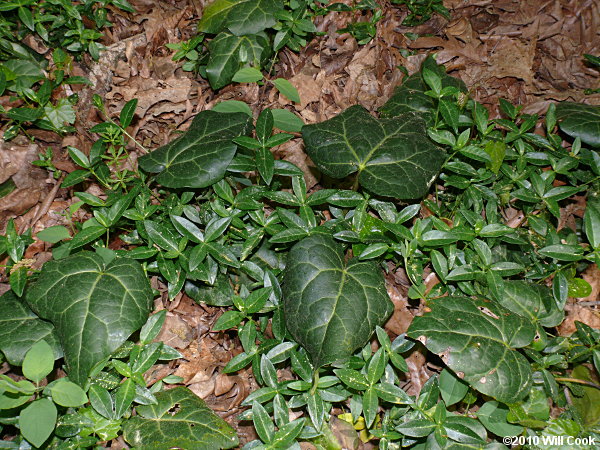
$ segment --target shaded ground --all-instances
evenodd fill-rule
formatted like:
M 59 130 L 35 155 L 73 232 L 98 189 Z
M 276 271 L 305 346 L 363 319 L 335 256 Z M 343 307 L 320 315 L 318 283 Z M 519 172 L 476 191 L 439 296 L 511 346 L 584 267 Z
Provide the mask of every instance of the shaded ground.
M 29 164 L 48 146 L 54 150 L 56 168 L 69 173 L 77 168 L 66 156 L 66 146 L 71 145 L 87 153 L 95 139 L 87 130 L 101 120 L 91 106 L 91 97 L 95 92 L 104 98 L 110 112 L 116 117 L 127 100 L 139 99 L 137 113 L 129 132 L 147 148 L 154 149 L 173 139 L 175 130 L 185 130 L 195 113 L 210 108 L 221 100 L 236 99 L 248 103 L 256 114 L 266 107 L 286 107 L 298 113 L 306 123 L 320 122 L 357 103 L 375 112 L 390 96 L 403 77 L 402 66 L 410 73 L 416 71 L 427 52 L 437 52 L 437 59 L 471 88 L 471 95 L 497 113 L 497 98 L 504 98 L 532 113 L 543 113 L 550 102 L 566 100 L 600 104 L 600 95 L 585 95 L 583 90 L 600 88 L 600 73 L 584 64 L 583 53 L 600 55 L 600 5 L 597 0 L 485 0 L 475 1 L 449 0 L 444 3 L 452 12 L 451 22 L 437 16 L 415 29 L 401 26 L 407 10 L 385 4 L 376 39 L 361 48 L 351 36 L 335 32 L 357 17 L 350 13 L 332 13 L 318 21 L 318 28 L 327 34 L 314 40 L 298 55 L 285 49 L 276 68 L 277 77 L 288 78 L 297 88 L 303 103 L 294 105 L 267 86 L 242 84 L 228 86 L 215 94 L 206 82 L 182 70 L 171 59 L 172 52 L 164 45 L 193 37 L 196 22 L 202 11 L 204 0 L 160 1 L 130 0 L 139 13 L 112 16 L 113 26 L 104 43 L 108 48 L 97 65 L 88 59 L 75 64 L 73 75 L 89 76 L 95 87 L 79 89 L 77 135 L 64 138 L 50 132 L 34 131 L 34 144 L 22 136 L 9 143 L 0 143 L 0 184 L 11 178 L 17 189 L 0 199 L 0 229 L 13 216 L 20 231 L 33 227 L 34 233 L 53 225 L 70 223 L 64 212 L 75 200 L 72 189 L 59 189 L 56 180 Z M 234 423 L 240 402 L 256 387 L 249 369 L 234 375 L 222 375 L 219 370 L 241 350 L 238 340 L 227 334 L 209 332 L 222 309 L 202 306 L 182 294 L 169 303 L 166 293 L 156 301 L 156 310 L 168 308 L 167 324 L 160 338 L 183 353 L 186 359 L 159 366 L 149 375 L 154 381 L 172 373 L 184 377 L 184 382 L 219 414 Z M 569 316 L 561 331 L 566 334 L 572 332 L 574 318 L 600 329 L 597 301 L 600 296 L 600 274 L 594 265 L 583 275 L 595 289 L 589 298 L 569 301 Z M 405 331 L 413 317 L 406 298 L 408 283 L 402 270 L 392 270 L 386 281 L 397 310 L 386 328 L 397 335 Z M 305 170 L 308 189 L 319 183 L 301 147 L 300 138 L 278 147 L 276 157 L 291 161 Z M 410 370 L 409 393 L 417 392 L 432 370 L 421 353 L 414 353 L 408 360 Z M 25 257 L 35 259 L 34 268 L 38 268 L 51 257 L 47 244 L 39 241 L 30 247 Z M 242 443 L 254 437 L 251 426 L 237 426 Z M 563 211 L 565 224 L 582 211 Z M 88 193 L 101 194 L 100 186 L 88 185 Z M 138 150 L 131 146 L 131 160 L 135 165 Z M 407 32 L 421 35 L 413 41 L 406 36 Z M 83 220 L 86 214 L 80 210 L 74 219 Z M 153 286 L 166 291 L 156 278 Z M 2 290 L 9 288 L 4 276 Z M 8 97 L 1 97 L 0 102 L 8 104 Z

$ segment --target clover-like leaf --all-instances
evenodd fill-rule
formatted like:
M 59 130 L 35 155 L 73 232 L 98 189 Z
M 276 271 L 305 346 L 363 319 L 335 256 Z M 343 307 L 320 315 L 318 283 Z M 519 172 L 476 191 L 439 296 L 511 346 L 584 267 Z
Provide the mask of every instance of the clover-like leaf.
M 293 246 L 289 254 L 282 287 L 284 296 L 284 315 L 287 328 L 294 337 L 309 353 L 313 363 L 317 367 L 349 357 L 356 349 L 361 347 L 367 342 L 378 325 L 382 325 L 393 310 L 393 305 L 388 296 L 382 274 L 376 265 L 371 262 L 363 262 L 354 257 L 346 264 L 342 246 L 334 241 L 330 236 L 320 235 L 313 235 L 302 240 Z
M 166 145 L 138 159 L 139 165 L 143 170 L 153 173 L 159 173 L 156 180 L 160 184 L 166 187 L 175 188 L 189 187 L 194 188 L 206 187 L 222 179 L 228 166 L 235 154 L 237 147 L 232 139 L 249 131 L 252 119 L 243 113 L 220 113 L 208 110 L 200 112 L 194 119 L 188 131 L 183 135 Z
M 502 402 L 515 402 L 527 395 L 531 382 L 531 367 L 526 358 L 514 349 L 528 345 L 534 338 L 536 327 L 530 320 L 520 316 L 489 300 L 464 297 L 443 297 L 428 302 L 429 312 L 414 319 L 407 333 L 409 337 L 421 339 L 429 350 L 441 356 L 444 361 L 453 371 L 477 390 Z
M 157 403 L 152 405 L 138 406 L 136 410 L 138 415 L 125 422 L 124 427 L 124 438 L 131 445 L 140 448 L 156 450 L 166 450 L 174 448 L 180 448 L 188 450 L 231 448 L 238 445 L 238 439 L 234 430 L 211 410 L 202 399 L 198 397 L 186 387 L 179 387 L 155 394 Z
M 342 178 L 357 172 L 358 181 L 364 188 L 378 195 L 394 197 L 400 199 L 411 199 L 423 196 L 436 177 L 445 159 L 445 152 L 427 139 L 424 119 L 413 113 L 390 119 L 375 119 L 362 107 L 357 105 L 349 108 L 339 115 L 329 120 L 316 124 L 303 126 L 302 133 L 307 153 L 323 173 L 334 178 Z
M 13 291 L 9 291 L 0 297 L 0 350 L 5 356 L 7 361 L 13 365 L 21 365 L 24 357 L 28 350 L 37 342 L 44 340 L 53 348 L 55 358 L 62 357 L 62 350 L 58 342 L 53 325 L 49 322 L 42 320 L 35 314 L 31 310 L 24 302 L 17 298 Z
M 203 9 L 203 15 L 197 26 L 199 32 L 215 34 L 227 29 L 235 35 L 255 34 L 275 25 L 276 21 L 275 15 L 283 6 L 282 0 L 216 0 Z
M 80 252 L 75 255 L 56 261 L 51 261 L 45 264 L 36 283 L 31 286 L 26 295 L 26 300 L 29 305 L 40 317 L 53 323 L 62 346 L 70 380 L 83 387 L 92 368 L 118 348 L 130 335 L 144 324 L 150 312 L 153 297 L 149 282 L 140 264 L 130 259 L 116 259 L 106 266 L 100 256 L 91 252 Z
M 504 294 L 497 299 L 501 305 L 513 312 L 527 318 L 531 321 L 538 322 L 545 327 L 551 327 L 559 325 L 562 321 L 564 317 L 564 311 L 558 308 L 553 298 L 550 288 L 520 280 L 506 280 L 504 283 Z
M 394 94 L 379 110 L 381 116 L 386 118 L 399 116 L 408 112 L 416 112 L 422 115 L 429 126 L 433 125 L 434 113 L 436 106 L 436 101 L 424 93 L 430 89 L 423 78 L 422 72 L 425 68 L 437 75 L 441 81 L 441 88 L 454 87 L 463 92 L 467 92 L 467 88 L 462 80 L 447 75 L 443 65 L 437 65 L 435 61 L 432 57 L 428 57 L 423 63 L 420 71 L 410 76 L 395 90 Z
M 556 105 L 556 116 L 559 121 L 559 125 L 561 130 L 574 138 L 579 137 L 582 142 L 594 147 L 600 147 L 600 106 L 596 106 L 572 102 L 561 102 Z
M 225 32 L 221 32 L 208 45 L 210 54 L 206 68 L 207 77 L 210 83 L 212 88 L 216 90 L 230 83 L 235 75 L 242 65 L 249 63 L 258 68 L 262 67 L 271 53 L 268 40 L 263 34 L 238 36 Z

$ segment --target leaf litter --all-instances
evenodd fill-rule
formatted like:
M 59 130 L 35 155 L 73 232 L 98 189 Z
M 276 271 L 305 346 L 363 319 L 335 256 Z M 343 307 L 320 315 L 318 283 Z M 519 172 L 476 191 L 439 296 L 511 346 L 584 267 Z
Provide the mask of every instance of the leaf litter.
M 0 145 L 0 183 L 13 182 L 14 190 L 0 199 L 0 228 L 5 228 L 8 218 L 16 218 L 20 230 L 35 224 L 34 232 L 56 225 L 68 225 L 68 207 L 77 201 L 71 189 L 56 189 L 58 181 L 30 163 L 47 148 L 53 149 L 55 167 L 68 173 L 76 169 L 65 150 L 70 145 L 88 152 L 93 141 L 89 129 L 102 120 L 91 107 L 92 93 L 105 98 L 109 115 L 116 117 L 128 100 L 138 98 L 138 108 L 129 132 L 147 148 L 156 148 L 170 141 L 179 132 L 186 130 L 193 116 L 225 100 L 240 100 L 249 104 L 255 115 L 264 108 L 284 108 L 299 115 L 308 125 L 332 118 L 351 105 L 359 104 L 370 111 L 376 111 L 391 95 L 404 76 L 400 66 L 409 74 L 416 72 L 427 53 L 436 52 L 438 63 L 445 64 L 450 74 L 463 80 L 471 89 L 471 95 L 498 116 L 498 98 L 523 106 L 526 113 L 540 113 L 553 101 L 572 101 L 600 105 L 600 94 L 585 95 L 583 90 L 599 88 L 598 71 L 584 64 L 582 54 L 600 54 L 600 4 L 587 0 L 552 1 L 486 0 L 471 1 L 447 0 L 443 3 L 451 10 L 452 21 L 436 16 L 414 29 L 401 25 L 408 11 L 385 3 L 374 41 L 359 47 L 352 36 L 335 32 L 353 21 L 353 13 L 333 12 L 315 21 L 321 33 L 297 54 L 285 49 L 274 72 L 290 81 L 300 93 L 301 103 L 294 103 L 267 85 L 232 84 L 215 93 L 204 80 L 182 71 L 164 45 L 192 38 L 206 1 L 178 0 L 167 2 L 130 0 L 138 15 L 114 11 L 109 19 L 115 24 L 106 34 L 100 61 L 96 64 L 88 58 L 74 64 L 73 75 L 89 75 L 93 87 L 72 87 L 80 96 L 77 122 L 78 136 L 63 139 L 51 132 L 35 131 L 35 144 L 20 139 Z M 232 376 L 220 373 L 230 359 L 242 351 L 238 338 L 225 332 L 210 331 L 222 309 L 197 304 L 183 293 L 170 303 L 165 286 L 154 280 L 154 284 L 164 295 L 155 301 L 155 311 L 167 308 L 168 314 L 160 339 L 180 350 L 184 358 L 148 370 L 148 383 L 172 374 L 182 377 L 183 382 L 236 428 L 243 443 L 256 437 L 253 427 L 235 422 L 244 396 L 258 387 L 248 368 Z M 600 272 L 594 264 L 583 275 L 593 288 L 586 298 L 570 298 L 566 306 L 567 318 L 557 330 L 564 336 L 573 333 L 575 319 L 599 329 Z M 393 336 L 403 333 L 424 305 L 408 298 L 408 279 L 400 268 L 386 279 L 386 287 L 394 304 L 394 312 L 385 328 Z M 320 180 L 302 147 L 302 141 L 296 138 L 277 149 L 275 157 L 293 162 L 304 171 L 308 189 L 318 189 Z M 417 394 L 430 375 L 440 369 L 428 362 L 418 348 L 406 359 L 409 369 L 404 386 L 409 394 Z M 39 266 L 50 258 L 47 244 L 40 241 L 30 247 L 25 257 L 34 258 Z M 577 210 L 561 211 L 562 226 L 573 226 L 572 215 L 580 217 L 586 205 L 583 198 Z M 525 220 L 521 212 L 513 209 L 506 221 L 509 226 L 517 227 Z M 438 282 L 433 272 L 428 279 L 428 290 Z M 87 190 L 102 195 L 101 187 L 93 185 Z M 130 145 L 133 162 L 140 150 Z M 47 212 L 33 223 L 41 207 Z M 0 102 L 6 107 L 11 100 L 5 95 Z M 82 210 L 75 212 L 75 219 L 84 219 Z M 2 280 L 2 291 L 7 286 L 6 273 Z M 349 442 L 356 439 L 350 431 Z M 424 205 L 422 215 L 428 215 Z

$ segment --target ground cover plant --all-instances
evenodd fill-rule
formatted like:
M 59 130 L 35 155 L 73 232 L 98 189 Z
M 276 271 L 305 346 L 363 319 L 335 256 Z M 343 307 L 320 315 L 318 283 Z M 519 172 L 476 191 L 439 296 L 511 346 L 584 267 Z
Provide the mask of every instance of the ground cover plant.
M 3 448 L 211 448 L 401 448 L 485 448 L 569 446 L 594 449 L 600 439 L 597 410 L 600 332 L 580 320 L 569 337 L 556 331 L 565 320 L 569 298 L 589 296 L 594 287 L 581 274 L 600 262 L 600 107 L 576 102 L 551 103 L 540 115 L 523 113 L 522 108 L 500 98 L 498 119 L 469 93 L 469 87 L 429 55 L 374 112 L 356 104 L 308 125 L 288 109 L 265 106 L 255 110 L 240 100 L 225 100 L 194 114 L 188 129 L 153 148 L 137 138 L 131 127 L 144 102 L 133 97 L 113 115 L 99 94 L 88 97 L 100 122 L 88 131 L 96 136 L 87 149 L 65 146 L 72 167 L 63 175 L 50 151 L 34 161 L 79 199 L 64 210 L 65 222 L 34 233 L 9 220 L 0 241 L 9 289 L 0 299 L 0 351 L 6 363 L 0 378 L 0 419 Z M 232 83 L 256 83 L 295 104 L 302 104 L 302 91 L 265 64 L 262 51 L 301 50 L 323 7 L 313 2 L 217 2 L 206 8 L 197 28 L 204 36 L 168 46 L 216 90 Z M 254 385 L 240 400 L 235 421 L 254 430 L 249 438 L 218 415 L 176 374 L 153 376 L 170 362 L 190 358 L 161 339 L 171 311 L 156 307 L 160 295 L 165 304 L 180 302 L 183 295 L 206 307 L 223 308 L 208 329 L 237 343 L 221 375 L 246 373 Z M 4 86 L 25 104 L 6 110 L 5 141 L 41 129 L 67 134 L 76 123 L 74 115 L 52 121 L 52 106 L 68 102 L 74 114 L 78 98 L 49 98 L 69 80 L 66 61 L 84 50 L 97 60 L 93 48 L 58 42 L 66 49 L 52 51 L 53 77 L 43 73 L 25 82 L 10 69 L 21 59 L 11 53 L 3 62 Z M 365 10 L 370 15 L 341 29 L 358 41 L 368 42 L 382 17 L 374 3 L 333 4 L 327 10 L 351 14 Z M 49 19 L 28 20 L 44 13 L 24 2 L 6 6 L 7 31 L 38 32 Z M 319 185 L 307 186 L 308 168 L 277 157 L 281 148 L 300 141 L 321 177 Z M 409 4 L 405 24 L 414 25 L 446 12 L 439 2 L 399 2 Z M 78 4 L 99 28 L 106 26 L 107 2 Z M 26 253 L 38 242 L 48 243 L 49 260 L 35 270 Z M 391 293 L 389 279 L 402 273 L 406 294 L 404 311 Z M 431 365 L 426 378 L 415 385 L 415 353 Z M 584 201 L 586 208 L 565 227 L 565 211 Z M 388 325 L 400 316 L 411 316 L 401 333 Z M 48 8 L 68 7 L 61 2 L 49 2 Z M 111 2 L 128 11 L 126 2 Z

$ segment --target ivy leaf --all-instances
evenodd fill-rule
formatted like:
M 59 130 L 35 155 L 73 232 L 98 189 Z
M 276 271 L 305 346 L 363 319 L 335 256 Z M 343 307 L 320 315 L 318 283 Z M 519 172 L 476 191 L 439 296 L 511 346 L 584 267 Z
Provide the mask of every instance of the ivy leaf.
M 72 125 L 76 119 L 76 114 L 72 104 L 70 103 L 68 99 L 60 99 L 55 105 L 49 104 L 44 107 L 44 116 L 52 125 L 56 129 L 61 129 L 67 124 Z
M 258 68 L 262 67 L 270 55 L 271 52 L 267 38 L 261 34 L 257 35 L 250 35 L 238 36 L 225 32 L 221 32 L 208 44 L 210 56 L 206 67 L 207 77 L 213 89 L 217 90 L 230 83 L 242 64 L 251 64 Z
M 497 299 L 500 304 L 511 311 L 534 322 L 538 322 L 545 327 L 553 327 L 559 325 L 562 321 L 564 317 L 564 311 L 558 308 L 553 298 L 550 288 L 520 280 L 504 280 L 504 294 Z
M 279 0 L 217 0 L 204 8 L 202 17 L 197 26 L 199 32 L 215 34 L 227 29 L 237 36 L 249 34 L 255 34 L 275 25 L 276 21 L 276 14 L 278 10 L 282 9 L 284 3 Z
M 233 138 L 247 133 L 251 125 L 251 118 L 243 113 L 220 113 L 209 110 L 200 112 L 194 119 L 188 131 L 182 136 L 149 154 L 142 156 L 139 160 L 140 167 L 147 172 L 159 173 L 156 181 L 165 187 L 176 188 L 188 187 L 197 188 L 206 187 L 222 179 L 228 166 L 236 152 L 236 144 L 232 143 Z
M 382 325 L 393 310 L 393 305 L 388 296 L 382 274 L 376 266 L 369 262 L 362 262 L 355 258 L 346 263 L 342 247 L 329 236 L 321 235 L 314 235 L 304 239 L 293 246 L 289 254 L 282 287 L 284 296 L 284 315 L 287 328 L 294 337 L 309 353 L 314 365 L 318 367 L 350 356 L 357 348 L 361 347 L 367 342 L 378 325 Z
M 512 313 L 503 307 L 485 299 L 473 299 L 466 297 L 444 297 L 427 303 L 430 310 L 420 317 L 416 317 L 407 332 L 408 337 L 421 339 L 429 350 L 439 355 L 450 368 L 475 389 L 502 402 L 514 402 L 528 395 L 532 375 L 530 365 L 523 355 L 512 349 L 527 346 L 534 338 L 536 327 L 530 320 Z
M 106 266 L 101 257 L 91 252 L 85 251 L 57 261 L 51 261 L 45 264 L 36 283 L 29 288 L 26 298 L 27 303 L 40 317 L 53 323 L 64 351 L 70 380 L 83 387 L 93 366 L 114 352 L 130 335 L 144 324 L 149 314 L 153 296 L 148 280 L 138 262 L 127 259 L 116 259 Z
M 238 439 L 234 430 L 222 419 L 212 412 L 203 400 L 198 397 L 186 387 L 176 387 L 176 388 L 156 393 L 157 404 L 141 406 L 137 406 L 136 410 L 138 415 L 126 421 L 123 427 L 125 440 L 131 445 L 136 447 L 157 450 L 166 450 L 174 448 L 197 449 L 206 449 L 231 448 L 238 445 Z
M 561 130 L 573 138 L 579 137 L 582 142 L 594 147 L 600 147 L 600 106 L 587 105 L 582 103 L 566 102 L 561 102 L 556 105 L 556 116 L 559 121 L 559 125 Z
M 0 297 L 0 350 L 5 356 L 7 361 L 12 365 L 21 365 L 25 354 L 36 342 L 43 340 L 50 344 L 54 351 L 55 359 L 62 356 L 62 352 L 52 324 L 41 319 L 31 311 L 31 310 L 25 303 L 18 299 L 12 291 L 9 291 Z
M 425 123 L 421 117 L 412 113 L 391 119 L 375 119 L 362 107 L 357 105 L 349 108 L 335 118 L 316 124 L 303 126 L 302 133 L 307 152 L 322 172 L 334 178 L 343 178 L 357 171 L 358 181 L 362 186 L 375 194 L 403 199 L 411 199 L 423 196 L 436 177 L 445 159 L 445 152 L 431 142 L 427 137 Z
M 399 116 L 408 112 L 416 112 L 422 115 L 426 121 L 428 126 L 433 126 L 436 103 L 433 98 L 424 93 L 430 89 L 423 78 L 423 72 L 427 70 L 436 75 L 441 81 L 441 88 L 454 87 L 463 93 L 468 91 L 464 83 L 460 80 L 446 74 L 445 69 L 443 65 L 437 65 L 435 61 L 432 57 L 428 57 L 423 63 L 420 71 L 408 77 L 404 83 L 396 89 L 394 94 L 379 110 L 381 116 L 386 118 Z

